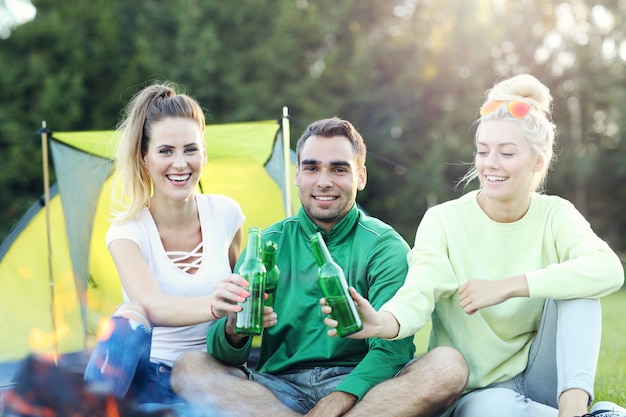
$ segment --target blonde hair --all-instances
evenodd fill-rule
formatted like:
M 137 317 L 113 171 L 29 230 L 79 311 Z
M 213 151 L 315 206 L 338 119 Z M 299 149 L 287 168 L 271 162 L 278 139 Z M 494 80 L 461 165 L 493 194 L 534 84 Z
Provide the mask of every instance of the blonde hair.
M 153 124 L 167 118 L 186 118 L 196 121 L 203 135 L 205 127 L 205 118 L 202 109 L 196 100 L 185 94 L 178 94 L 175 90 L 175 85 L 171 83 L 162 83 L 146 87 L 136 94 L 125 108 L 125 117 L 117 129 L 119 140 L 116 156 L 116 167 L 112 192 L 113 208 L 113 213 L 117 222 L 125 222 L 135 217 L 143 208 L 148 206 L 152 190 L 152 182 L 143 160 L 150 142 Z
M 522 74 L 504 80 L 496 84 L 485 93 L 486 97 L 485 103 L 491 101 L 521 101 L 530 105 L 530 112 L 522 118 L 511 116 L 506 106 L 501 106 L 491 113 L 479 117 L 477 121 L 478 125 L 474 139 L 476 143 L 483 122 L 496 119 L 506 119 L 514 121 L 520 125 L 526 139 L 530 145 L 533 153 L 543 161 L 541 170 L 537 172 L 531 184 L 530 192 L 541 191 L 544 187 L 548 172 L 554 159 L 554 147 L 556 135 L 556 125 L 551 121 L 552 97 L 548 88 L 532 75 Z M 471 168 L 460 181 L 468 183 L 477 177 L 476 167 L 473 163 Z

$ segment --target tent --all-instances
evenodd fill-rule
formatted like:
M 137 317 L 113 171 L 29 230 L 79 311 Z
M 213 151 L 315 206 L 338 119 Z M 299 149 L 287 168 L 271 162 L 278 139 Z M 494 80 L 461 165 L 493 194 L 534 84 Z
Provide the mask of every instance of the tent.
M 41 142 L 50 147 L 57 182 L 44 199 L 37 200 L 0 246 L 0 332 L 4 341 L 0 344 L 0 364 L 19 360 L 31 353 L 57 355 L 84 350 L 93 338 L 88 337 L 97 332 L 99 321 L 109 316 L 115 306 L 121 302 L 121 289 L 115 268 L 103 240 L 110 221 L 109 211 L 111 188 L 110 182 L 116 138 L 112 131 L 54 133 Z M 207 126 L 205 136 L 207 145 L 208 161 L 199 185 L 200 192 L 227 194 L 239 202 L 246 217 L 244 232 L 251 226 L 264 227 L 294 212 L 299 204 L 292 180 L 294 153 L 288 147 L 288 133 L 283 142 L 283 132 L 289 132 L 287 117 L 283 116 L 282 122 L 266 121 Z

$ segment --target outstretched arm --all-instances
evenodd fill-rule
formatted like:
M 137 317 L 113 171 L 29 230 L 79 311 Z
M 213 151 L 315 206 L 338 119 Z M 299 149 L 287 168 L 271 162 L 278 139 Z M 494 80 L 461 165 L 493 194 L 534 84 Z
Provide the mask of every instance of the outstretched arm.
M 386 339 L 393 339 L 398 335 L 399 329 L 399 324 L 393 314 L 386 312 L 377 312 L 371 305 L 368 300 L 362 296 L 351 286 L 350 293 L 355 303 L 363 324 L 363 330 L 348 336 L 348 338 L 361 339 L 365 339 L 375 337 Z M 328 336 L 336 336 L 337 321 L 330 318 L 326 317 L 323 322 L 329 327 Z M 326 304 L 324 297 L 320 301 L 323 314 L 331 314 L 333 308 Z

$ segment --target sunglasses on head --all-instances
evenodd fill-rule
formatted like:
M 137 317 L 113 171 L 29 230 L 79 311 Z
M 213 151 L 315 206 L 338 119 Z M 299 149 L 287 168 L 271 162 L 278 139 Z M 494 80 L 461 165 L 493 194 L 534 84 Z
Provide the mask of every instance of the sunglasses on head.
M 480 109 L 480 116 L 486 116 L 492 113 L 498 109 L 503 105 L 506 104 L 507 108 L 509 114 L 514 117 L 520 119 L 524 118 L 530 111 L 531 107 L 528 103 L 521 101 L 512 101 L 494 100 L 490 100 L 483 104 Z

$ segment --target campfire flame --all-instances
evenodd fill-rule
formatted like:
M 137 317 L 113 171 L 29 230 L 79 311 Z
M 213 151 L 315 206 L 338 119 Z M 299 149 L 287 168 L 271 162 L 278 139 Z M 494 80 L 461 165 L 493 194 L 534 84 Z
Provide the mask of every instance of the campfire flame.
M 29 345 L 33 352 L 43 357 L 56 363 L 58 359 L 58 353 L 56 348 L 59 340 L 67 336 L 70 332 L 69 327 L 65 322 L 58 324 L 56 328 L 49 332 L 43 330 L 39 328 L 32 329 L 29 336 Z
M 116 400 L 113 396 L 110 396 L 106 398 L 106 416 L 109 417 L 120 417 L 120 416 Z
M 72 327 L 76 327 L 71 325 L 70 322 L 75 322 L 76 313 L 80 311 L 80 307 L 76 293 L 76 288 L 74 284 L 73 272 L 69 270 L 58 277 L 54 292 L 54 298 L 51 305 L 53 309 L 53 319 L 51 322 L 51 330 L 44 325 L 31 328 L 28 334 L 28 345 L 32 353 L 40 355 L 56 362 L 59 354 L 59 343 L 65 340 L 71 340 Z M 22 277 L 27 278 L 29 272 L 25 270 L 20 272 Z
M 114 322 L 107 317 L 101 317 L 98 321 L 98 329 L 97 334 L 98 340 L 103 341 L 108 340 L 113 332 L 115 326 Z

